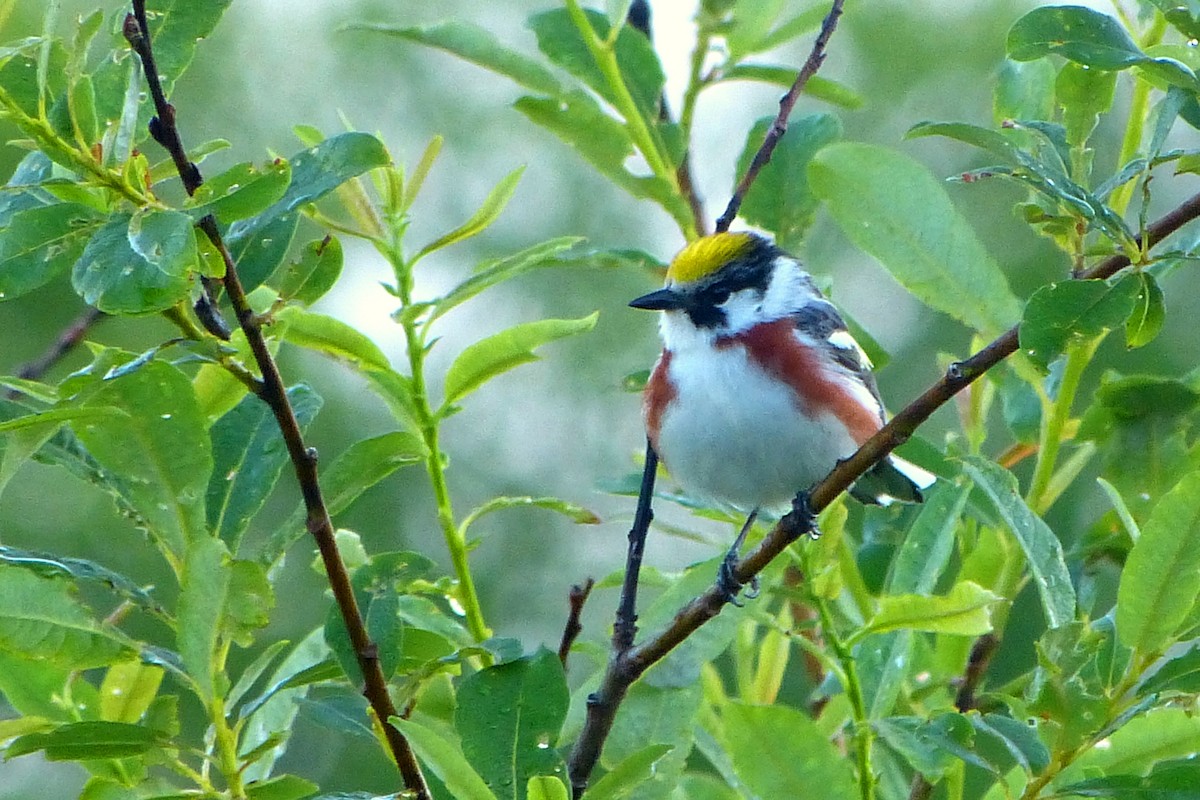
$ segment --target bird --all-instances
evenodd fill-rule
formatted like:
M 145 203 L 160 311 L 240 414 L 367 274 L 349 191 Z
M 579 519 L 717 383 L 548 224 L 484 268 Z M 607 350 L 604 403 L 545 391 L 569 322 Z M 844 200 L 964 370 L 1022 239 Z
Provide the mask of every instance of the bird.
M 662 312 L 659 325 L 663 348 L 643 391 L 643 419 L 649 443 L 674 480 L 691 495 L 703 501 L 750 514 L 724 560 L 719 577 L 732 599 L 740 589 L 732 575 L 742 543 L 760 510 L 780 511 L 790 504 L 816 533 L 815 520 L 807 507 L 808 491 L 882 427 L 886 417 L 870 361 L 833 304 L 822 294 L 799 260 L 762 235 L 751 232 L 721 232 L 698 238 L 683 248 L 669 264 L 664 287 L 630 301 L 631 308 Z M 851 495 L 864 503 L 920 502 L 935 475 L 890 453 L 862 476 L 850 489 Z

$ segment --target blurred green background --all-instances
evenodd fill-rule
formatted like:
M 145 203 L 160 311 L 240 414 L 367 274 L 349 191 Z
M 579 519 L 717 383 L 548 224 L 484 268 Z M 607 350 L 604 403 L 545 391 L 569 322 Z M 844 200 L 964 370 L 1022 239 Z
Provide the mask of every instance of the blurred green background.
M 299 123 L 339 132 L 343 114 L 355 128 L 380 134 L 396 158 L 411 166 L 433 135 L 445 136 L 445 148 L 414 211 L 408 242 L 412 250 L 465 219 L 497 181 L 521 164 L 527 168 L 512 204 L 489 232 L 424 261 L 418 295 L 431 295 L 469 272 L 477 262 L 559 235 L 583 235 L 596 248 L 639 248 L 665 261 L 682 244 L 678 232 L 657 206 L 633 200 L 594 174 L 573 152 L 510 108 L 517 86 L 448 55 L 374 34 L 338 29 L 356 20 L 408 25 L 459 17 L 487 27 L 514 46 L 533 54 L 536 45 L 523 20 L 553 2 L 277 2 L 238 0 L 202 47 L 173 97 L 186 145 L 220 137 L 233 143 L 203 166 L 209 175 L 237 162 L 300 150 L 290 128 Z M 520 321 L 602 312 L 595 332 L 545 349 L 545 359 L 487 384 L 444 429 L 458 514 L 496 494 L 557 495 L 597 510 L 604 524 L 580 528 L 540 511 L 489 516 L 472 562 L 489 623 L 500 636 L 520 638 L 526 649 L 557 645 L 571 584 L 619 570 L 634 500 L 604 490 L 634 471 L 643 445 L 638 397 L 621 390 L 623 376 L 649 366 L 658 350 L 654 318 L 624 304 L 656 282 L 650 274 L 601 268 L 537 271 L 467 306 L 445 320 L 431 366 L 436 375 L 466 343 Z M 822 74 L 850 85 L 866 100 L 857 111 L 838 110 L 847 138 L 891 145 L 916 156 L 942 177 L 985 164 L 967 147 L 940 139 L 902 140 L 907 127 L 927 119 L 991 124 L 991 90 L 1009 24 L 1036 3 L 1017 0 L 850 0 Z M 873 260 L 851 249 L 830 220 L 819 217 L 802 254 L 815 274 L 832 283 L 833 298 L 892 354 L 880 376 L 881 392 L 895 410 L 938 376 L 938 354 L 967 355 L 970 332 L 912 301 Z M 98 560 L 141 580 L 170 583 L 155 554 L 100 493 L 57 470 L 31 464 L 0 498 L 0 542 Z M 705 94 L 698 109 L 693 162 L 710 220 L 722 210 L 734 179 L 734 164 L 753 121 L 776 112 L 778 87 L 736 82 Z M 1007 184 L 949 185 L 951 196 L 1005 268 L 1019 295 L 1065 273 L 1065 261 L 1011 214 L 1022 193 Z M 396 473 L 335 522 L 358 532 L 371 552 L 413 548 L 446 563 L 424 475 L 415 467 Z M 386 410 L 352 373 L 324 360 L 285 348 L 281 365 L 289 382 L 308 381 L 326 400 L 308 436 L 327 461 L 359 438 L 394 428 Z M 1200 359 L 1193 321 L 1200 312 L 1200 280 L 1186 267 L 1164 280 L 1168 320 L 1159 340 L 1132 354 L 1113 336 L 1097 358 L 1120 372 L 1180 373 Z M 332 791 L 394 789 L 391 770 L 374 748 L 333 740 L 304 713 L 282 769 L 294 769 Z M 347 262 L 340 287 L 316 309 L 343 318 L 371 335 L 400 364 L 402 343 L 390 297 L 377 286 L 387 269 L 371 249 L 347 241 Z M 64 280 L 0 307 L 0 373 L 9 374 L 44 350 L 83 307 Z M 306 541 L 295 546 L 278 590 L 276 621 L 262 639 L 295 639 L 323 621 L 326 602 Z M 692 41 L 693 1 L 653 2 L 655 36 L 668 76 L 669 103 L 677 109 Z M 73 796 L 84 779 L 83 770 L 27 757 L 0 765 L 0 798 Z M 91 334 L 96 341 L 140 351 L 173 334 L 164 321 L 149 319 L 102 322 Z M 1049 522 L 1071 540 L 1101 512 L 1099 493 L 1087 479 L 1057 506 Z M 668 570 L 715 554 L 717 545 L 654 534 L 647 563 Z M 18 0 L 0 35 L 3 43 L 39 32 L 44 0 Z M 616 595 L 601 589 L 589 603 L 584 638 L 604 639 Z M 256 526 L 260 535 L 299 501 L 287 478 Z M 1152 218 L 1194 188 L 1189 177 L 1159 180 Z M 659 516 L 724 544 L 731 532 L 664 507 Z M 68 36 L 76 14 L 101 6 L 117 18 L 120 4 L 64 0 L 59 35 Z M 939 448 L 957 424 L 948 407 L 921 433 Z M 799 66 L 812 41 L 805 36 L 771 60 Z M 1102 130 L 1097 162 L 1112 164 L 1117 131 Z M 0 172 L 7 177 L 23 151 L 0 148 Z M 86 362 L 81 351 L 55 369 L 57 378 Z M 831 110 L 819 101 L 801 99 L 797 115 Z

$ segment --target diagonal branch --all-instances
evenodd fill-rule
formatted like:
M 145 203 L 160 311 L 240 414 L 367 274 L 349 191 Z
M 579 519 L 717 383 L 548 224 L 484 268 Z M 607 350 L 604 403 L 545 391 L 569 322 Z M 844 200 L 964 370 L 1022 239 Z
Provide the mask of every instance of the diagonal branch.
M 269 406 L 277 422 L 299 483 L 307 512 L 306 527 L 318 546 L 337 605 L 344 621 L 365 682 L 363 692 L 383 730 L 408 792 L 419 800 L 428 800 L 431 796 L 413 751 L 398 729 L 388 721 L 399 714 L 389 695 L 377 648 L 370 638 L 352 588 L 350 576 L 336 546 L 334 527 L 318 481 L 316 450 L 306 446 L 298 422 L 286 394 L 285 384 L 263 334 L 261 319 L 252 311 L 239 278 L 235 262 L 219 230 L 215 218 L 210 214 L 197 224 L 222 257 L 225 267 L 224 287 L 262 375 L 261 399 Z M 163 95 L 154 62 L 149 31 L 146 25 L 145 0 L 133 0 L 133 13 L 126 17 L 123 33 L 140 56 L 158 115 L 151 123 L 151 135 L 168 150 L 190 195 L 204 182 L 198 168 L 186 156 L 176 124 L 174 111 Z

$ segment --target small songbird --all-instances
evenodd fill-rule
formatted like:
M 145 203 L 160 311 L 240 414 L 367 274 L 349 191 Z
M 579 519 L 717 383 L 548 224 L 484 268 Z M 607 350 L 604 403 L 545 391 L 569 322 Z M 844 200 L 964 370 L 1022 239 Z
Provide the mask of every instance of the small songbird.
M 645 426 L 651 444 L 677 483 L 694 496 L 752 514 L 727 557 L 722 574 L 726 579 L 757 510 L 785 507 L 806 492 L 882 427 L 885 416 L 869 361 L 833 305 L 821 293 L 799 261 L 759 234 L 718 232 L 689 244 L 671 262 L 664 287 L 631 301 L 633 308 L 662 311 L 660 331 L 664 347 L 645 388 L 643 407 Z M 850 490 L 853 497 L 867 503 L 920 502 L 934 475 L 895 456 L 888 456 L 863 475 Z

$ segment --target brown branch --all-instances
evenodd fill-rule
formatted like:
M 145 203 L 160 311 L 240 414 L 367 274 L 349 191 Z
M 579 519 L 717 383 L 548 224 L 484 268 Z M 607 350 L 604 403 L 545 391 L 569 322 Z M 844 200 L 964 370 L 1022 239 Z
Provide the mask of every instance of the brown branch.
M 89 307 L 66 327 L 43 354 L 19 367 L 16 371 L 16 376 L 25 380 L 37 380 L 44 376 L 51 368 L 74 349 L 83 339 L 92 326 L 107 315 L 97 309 Z M 10 400 L 21 395 L 19 391 L 12 390 L 6 395 Z
M 843 10 L 843 0 L 833 0 L 831 8 L 823 22 L 810 54 L 787 93 L 779 100 L 780 110 L 765 136 L 762 144 L 755 154 L 747 171 L 738 184 L 725 210 L 716 223 L 715 232 L 726 232 L 735 218 L 745 197 L 761 170 L 770 160 L 776 146 L 786 132 L 790 115 L 801 93 L 809 81 L 819 70 L 825 58 L 825 49 Z
M 667 628 L 644 643 L 626 650 L 615 649 L 598 690 L 589 698 L 586 721 L 570 763 L 570 773 L 577 795 L 585 785 L 621 702 L 631 684 L 650 667 L 721 611 L 728 599 L 726 590 L 716 584 L 681 608 Z M 951 365 L 944 376 L 904 409 L 848 459 L 839 463 L 829 475 L 811 490 L 809 504 L 814 514 L 825 508 L 865 472 L 903 442 L 941 406 L 1018 349 L 1018 328 L 1014 326 L 968 359 Z M 733 576 L 740 584 L 747 584 L 806 530 L 805 522 L 792 513 L 784 517 L 757 547 L 733 567 Z M 1139 245 L 1147 250 L 1200 215 L 1200 193 L 1149 226 Z M 1130 265 L 1129 259 L 1122 254 L 1109 258 L 1079 277 L 1086 279 L 1105 279 Z
M 431 796 L 420 767 L 406 739 L 389 719 L 399 715 L 390 697 L 375 643 L 370 640 L 347 570 L 336 545 L 335 530 L 318 481 L 316 450 L 307 447 L 287 395 L 285 384 L 263 334 L 261 320 L 250 307 L 233 258 L 220 233 L 215 218 L 209 214 L 197 225 L 221 255 L 226 269 L 224 286 L 262 376 L 261 399 L 267 403 L 276 419 L 299 483 L 307 511 L 306 526 L 318 546 L 336 603 L 345 623 L 365 684 L 363 693 L 382 727 L 408 793 L 419 800 L 430 800 Z M 125 18 L 124 33 L 141 58 L 158 114 L 151 124 L 151 135 L 168 150 L 190 195 L 204 181 L 195 165 L 187 159 L 175 122 L 174 109 L 166 102 L 157 76 L 145 14 L 145 0 L 133 0 L 134 12 Z
M 596 582 L 589 577 L 582 585 L 577 584 L 572 587 L 568 596 L 569 604 L 569 615 L 562 635 L 558 652 L 559 659 L 564 669 L 566 669 L 571 648 L 574 642 L 582 631 L 582 626 L 580 619 L 584 607 Z

